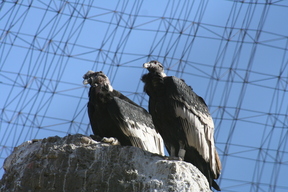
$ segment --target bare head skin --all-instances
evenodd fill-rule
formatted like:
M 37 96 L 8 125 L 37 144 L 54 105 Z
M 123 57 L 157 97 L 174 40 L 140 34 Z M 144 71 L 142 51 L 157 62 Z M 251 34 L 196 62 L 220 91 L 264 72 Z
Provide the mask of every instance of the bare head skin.
M 143 64 L 143 67 L 147 69 L 150 73 L 157 73 L 161 74 L 162 77 L 164 77 L 167 75 L 164 72 L 164 68 L 162 64 L 159 61 L 153 60 L 151 61 L 150 61 L 146 63 Z
M 96 87 L 97 90 L 101 91 L 103 87 L 107 87 L 108 89 L 106 90 L 111 91 L 113 91 L 113 89 L 110 83 L 109 79 L 102 71 L 96 72 L 92 71 L 88 71 L 85 75 L 84 73 L 83 80 L 84 78 L 83 83 L 84 85 L 89 84 L 94 87 Z

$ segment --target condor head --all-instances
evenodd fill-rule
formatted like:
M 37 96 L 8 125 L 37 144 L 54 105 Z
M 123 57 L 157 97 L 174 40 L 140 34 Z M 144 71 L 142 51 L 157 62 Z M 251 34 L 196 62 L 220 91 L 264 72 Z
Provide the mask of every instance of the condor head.
M 143 67 L 147 69 L 150 73 L 157 73 L 161 74 L 162 77 L 164 77 L 167 75 L 164 72 L 164 68 L 162 64 L 159 61 L 153 60 L 151 61 L 150 61 L 146 63 L 143 64 Z

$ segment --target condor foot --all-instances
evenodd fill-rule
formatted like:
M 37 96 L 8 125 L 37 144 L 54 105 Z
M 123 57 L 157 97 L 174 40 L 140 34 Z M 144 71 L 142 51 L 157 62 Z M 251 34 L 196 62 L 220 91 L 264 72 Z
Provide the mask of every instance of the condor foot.
M 113 137 L 108 137 L 110 138 L 106 137 L 103 137 L 101 141 L 101 142 L 108 143 L 112 145 L 120 145 L 120 142 L 118 141 L 119 140 Z
M 178 161 L 182 161 L 184 160 L 180 157 L 172 156 L 165 156 L 165 160 L 173 160 Z

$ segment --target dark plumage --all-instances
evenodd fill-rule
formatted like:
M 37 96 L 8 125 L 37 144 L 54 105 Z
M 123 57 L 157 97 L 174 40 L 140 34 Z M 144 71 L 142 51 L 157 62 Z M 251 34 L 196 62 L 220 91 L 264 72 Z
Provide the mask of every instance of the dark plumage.
M 143 75 L 142 80 L 145 83 L 144 90 L 149 96 L 149 111 L 152 117 L 155 127 L 161 135 L 163 139 L 170 156 L 179 157 L 196 166 L 206 177 L 210 185 L 217 190 L 221 190 L 214 180 L 219 177 L 221 169 L 221 164 L 214 142 L 214 123 L 206 105 L 203 99 L 193 92 L 192 88 L 186 84 L 183 80 L 173 76 L 166 76 L 162 64 L 157 61 L 151 61 L 143 65 L 150 73 Z
M 112 87 L 108 78 L 102 71 L 98 72 L 88 71 L 83 77 L 84 79 L 83 84 L 90 84 L 88 108 L 88 113 L 91 125 L 94 134 L 101 137 L 115 138 L 123 145 L 134 146 L 156 154 L 164 155 L 164 146 L 162 138 L 156 131 L 153 124 L 151 116 L 147 111 L 116 90 Z

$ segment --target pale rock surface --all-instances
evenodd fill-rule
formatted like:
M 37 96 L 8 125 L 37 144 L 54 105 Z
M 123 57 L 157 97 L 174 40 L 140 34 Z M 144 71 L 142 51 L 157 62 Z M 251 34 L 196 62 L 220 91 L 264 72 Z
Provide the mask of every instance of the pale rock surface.
M 123 146 L 115 146 L 95 141 L 87 136 L 77 134 L 75 135 L 69 135 L 63 138 L 55 136 L 36 141 L 28 141 L 14 149 L 13 153 L 6 159 L 4 165 L 5 173 L 0 182 L 0 191 L 22 191 L 56 191 L 71 192 L 75 191 L 104 192 L 171 192 L 203 192 L 210 191 L 207 180 L 198 169 L 189 163 L 178 161 L 165 160 L 164 157 L 144 151 L 135 147 Z

